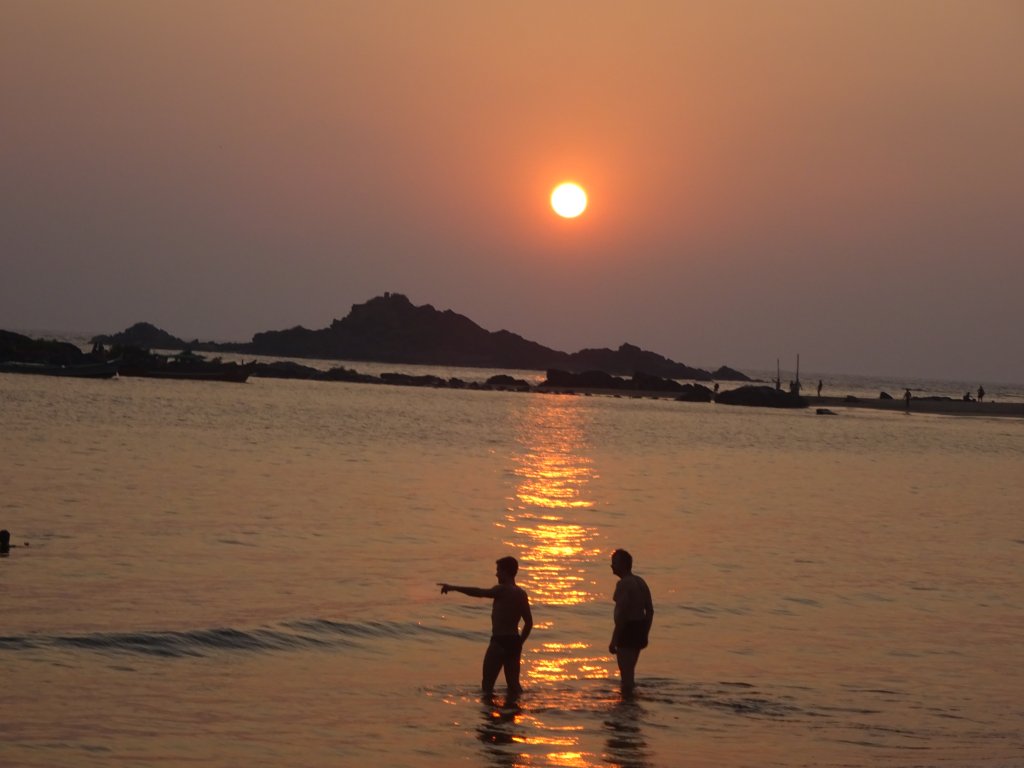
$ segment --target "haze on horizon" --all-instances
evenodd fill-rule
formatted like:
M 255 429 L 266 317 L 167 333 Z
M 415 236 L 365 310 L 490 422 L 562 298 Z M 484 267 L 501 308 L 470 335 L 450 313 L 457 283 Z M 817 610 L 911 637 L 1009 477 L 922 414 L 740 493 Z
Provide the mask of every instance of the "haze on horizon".
M 565 351 L 633 343 L 691 365 L 768 369 L 799 354 L 806 370 L 1024 383 L 1021 343 L 1024 273 L 1024 5 L 1018 2 L 698 2 L 481 4 L 476 2 L 275 3 L 258 0 L 63 3 L 11 0 L 0 5 L 0 101 L 3 105 L 0 188 L 0 327 L 113 332 L 145 319 L 179 336 L 247 340 L 256 332 L 299 325 L 320 329 L 372 297 L 390 290 Z M 587 189 L 590 207 L 576 220 L 559 219 L 547 205 L 553 185 L 572 178 Z

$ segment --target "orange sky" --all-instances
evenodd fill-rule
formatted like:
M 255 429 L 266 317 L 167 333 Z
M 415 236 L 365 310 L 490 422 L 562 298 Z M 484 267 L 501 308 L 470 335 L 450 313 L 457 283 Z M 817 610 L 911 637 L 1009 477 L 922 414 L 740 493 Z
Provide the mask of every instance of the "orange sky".
M 1024 175 L 1024 6 L 1017 2 L 704 2 L 590 3 L 248 2 L 7 2 L 0 6 L 0 101 L 4 106 L 0 185 L 0 327 L 112 331 L 146 319 L 180 336 L 246 339 L 258 331 L 301 324 L 318 329 L 374 295 L 393 290 L 564 350 L 632 342 L 693 365 L 769 368 L 800 351 L 809 370 L 1024 380 L 1017 336 L 1021 318 Z M 567 177 L 580 181 L 590 193 L 590 209 L 577 221 L 558 220 L 547 206 L 551 186 Z

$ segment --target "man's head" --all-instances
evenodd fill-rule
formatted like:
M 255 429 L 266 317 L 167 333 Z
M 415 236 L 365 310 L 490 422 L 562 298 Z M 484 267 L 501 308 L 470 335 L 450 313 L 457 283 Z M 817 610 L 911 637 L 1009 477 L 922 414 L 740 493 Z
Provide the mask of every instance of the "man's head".
M 9 549 L 10 537 L 10 533 L 5 529 L 0 531 L 0 551 L 5 551 Z
M 621 576 L 626 575 L 631 573 L 633 561 L 631 554 L 627 551 L 623 549 L 618 549 L 613 552 L 611 560 L 611 566 L 614 574 Z
M 497 571 L 497 575 L 499 581 L 510 580 L 514 579 L 518 571 L 519 566 L 517 560 L 511 556 L 507 556 L 501 558 L 496 561 Z

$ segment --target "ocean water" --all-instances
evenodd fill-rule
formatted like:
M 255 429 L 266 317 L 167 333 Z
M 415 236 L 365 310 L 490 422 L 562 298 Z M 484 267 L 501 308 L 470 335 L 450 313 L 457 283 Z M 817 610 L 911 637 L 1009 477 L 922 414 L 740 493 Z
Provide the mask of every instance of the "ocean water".
M 1024 420 L 944 417 L 859 410 L 832 417 L 659 400 L 426 389 L 259 379 L 244 385 L 135 379 L 92 381 L 0 374 L 0 522 L 19 546 L 0 560 L 0 669 L 0 765 L 7 766 L 799 766 L 1024 766 L 1024 517 Z M 489 586 L 497 556 L 516 554 L 538 623 L 524 653 L 524 696 L 517 702 L 483 699 L 477 691 L 490 605 L 458 594 L 440 595 L 435 582 Z M 640 657 L 637 698 L 621 702 L 609 643 L 613 584 L 608 555 L 625 546 L 653 590 L 656 612 L 650 647 Z

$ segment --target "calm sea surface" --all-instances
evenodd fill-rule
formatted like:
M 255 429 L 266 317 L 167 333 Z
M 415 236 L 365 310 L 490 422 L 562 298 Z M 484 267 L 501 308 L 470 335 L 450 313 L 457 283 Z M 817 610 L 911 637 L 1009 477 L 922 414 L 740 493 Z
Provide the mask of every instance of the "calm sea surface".
M 0 523 L 20 546 L 0 560 L 0 766 L 626 766 L 1024 766 L 1024 420 L 963 418 L 852 410 L 835 417 L 658 400 L 504 393 L 257 379 L 245 385 L 133 379 L 94 381 L 0 374 Z M 488 602 L 438 593 L 435 582 L 490 586 L 497 556 L 516 554 L 538 624 L 523 656 L 526 693 L 516 705 L 482 700 L 476 689 L 490 622 Z M 607 560 L 615 547 L 628 548 L 655 595 L 656 615 L 650 648 L 640 657 L 637 700 L 620 702 L 614 661 L 607 655 L 614 579 Z

